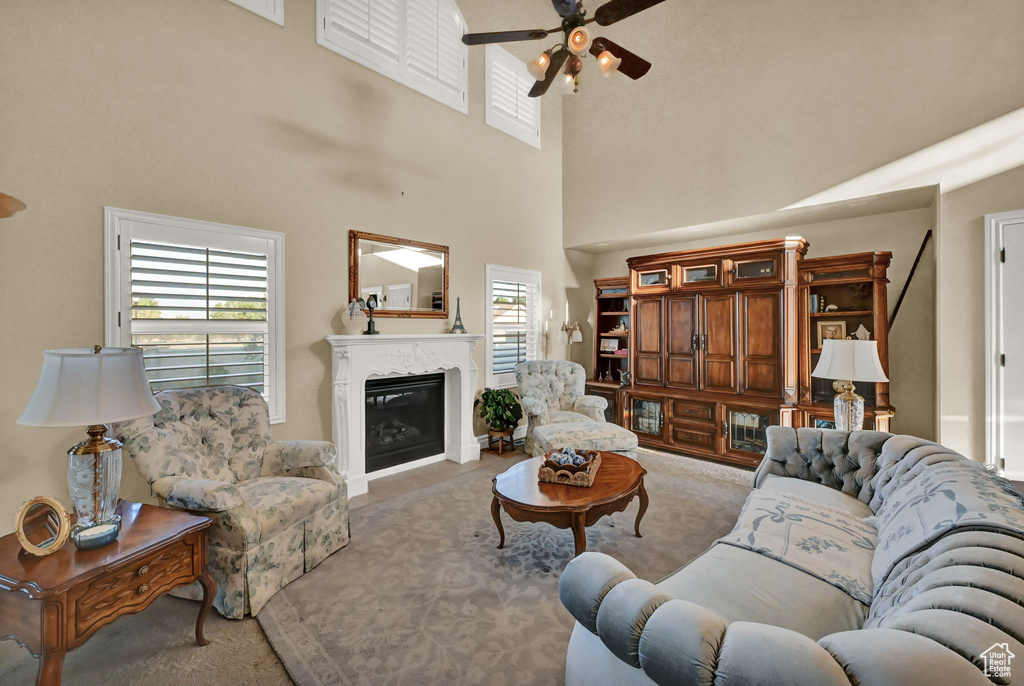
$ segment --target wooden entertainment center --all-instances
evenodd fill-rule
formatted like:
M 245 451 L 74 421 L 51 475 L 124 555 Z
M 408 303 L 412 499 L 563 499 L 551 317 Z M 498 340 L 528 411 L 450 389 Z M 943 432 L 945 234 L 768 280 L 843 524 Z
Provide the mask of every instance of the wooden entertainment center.
M 629 282 L 605 279 L 594 282 L 598 290 L 595 379 L 588 383 L 588 391 L 611 399 L 609 417 L 635 432 L 643 445 L 749 466 L 759 464 L 766 447 L 766 427 L 775 424 L 791 426 L 830 426 L 832 421 L 832 382 L 810 377 L 820 351 L 820 336 L 847 336 L 868 331 L 877 342 L 883 367 L 888 370 L 886 283 L 885 272 L 892 255 L 883 252 L 804 259 L 809 244 L 802 238 L 788 238 L 629 258 Z M 628 283 L 627 347 L 628 385 L 607 376 L 608 365 L 618 361 L 600 356 L 601 339 L 611 334 L 602 311 L 621 283 Z M 887 430 L 893 410 L 888 404 L 888 384 L 858 384 L 858 391 L 866 398 L 865 427 Z

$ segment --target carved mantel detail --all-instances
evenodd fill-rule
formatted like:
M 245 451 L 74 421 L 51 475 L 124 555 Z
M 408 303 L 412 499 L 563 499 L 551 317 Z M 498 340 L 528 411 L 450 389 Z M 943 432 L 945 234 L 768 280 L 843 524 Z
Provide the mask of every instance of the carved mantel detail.
M 328 336 L 327 340 L 332 348 L 332 435 L 338 450 L 338 468 L 347 476 L 349 495 L 354 496 L 367 492 L 370 478 L 418 466 L 422 461 L 413 462 L 369 475 L 365 472 L 365 383 L 368 378 L 423 374 L 443 372 L 445 376 L 445 458 L 460 463 L 479 458 L 479 444 L 473 433 L 472 407 L 477 388 L 478 371 L 472 356 L 473 349 L 483 339 L 483 335 L 409 334 L 404 335 L 350 336 Z

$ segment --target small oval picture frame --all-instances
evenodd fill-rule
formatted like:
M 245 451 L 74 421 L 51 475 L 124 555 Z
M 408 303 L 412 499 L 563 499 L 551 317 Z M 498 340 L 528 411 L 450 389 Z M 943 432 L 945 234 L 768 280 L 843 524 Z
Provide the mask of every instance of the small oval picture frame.
M 68 540 L 70 532 L 70 516 L 59 500 L 49 496 L 38 496 L 23 503 L 16 516 L 15 532 L 23 552 L 37 556 L 47 556 L 60 550 Z M 43 530 L 45 538 L 41 541 L 36 533 Z

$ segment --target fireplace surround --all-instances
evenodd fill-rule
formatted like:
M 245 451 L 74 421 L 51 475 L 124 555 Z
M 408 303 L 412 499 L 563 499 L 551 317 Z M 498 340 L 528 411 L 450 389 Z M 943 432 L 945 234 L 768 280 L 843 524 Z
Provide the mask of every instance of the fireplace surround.
M 332 352 L 332 436 L 338 451 L 338 468 L 347 477 L 349 496 L 368 493 L 370 480 L 445 459 L 460 463 L 479 459 L 480 445 L 473 432 L 472 410 L 477 387 L 478 372 L 472 356 L 473 349 L 484 337 L 477 334 L 383 334 L 375 336 L 341 335 L 326 337 Z M 385 466 L 367 462 L 367 388 L 376 386 L 380 380 L 405 380 L 422 375 L 443 375 L 443 450 L 435 454 Z M 390 429 L 400 431 L 400 426 Z

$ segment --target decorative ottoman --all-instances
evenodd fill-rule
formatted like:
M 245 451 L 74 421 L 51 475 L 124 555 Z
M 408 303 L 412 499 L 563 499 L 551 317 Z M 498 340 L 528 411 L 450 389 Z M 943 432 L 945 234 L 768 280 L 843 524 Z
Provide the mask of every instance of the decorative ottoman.
M 547 424 L 534 428 L 535 448 L 534 456 L 542 455 L 553 449 L 569 446 L 577 450 L 592 450 L 617 453 L 635 457 L 634 451 L 638 444 L 637 436 L 631 431 L 613 423 L 588 421 L 584 422 L 564 422 Z

